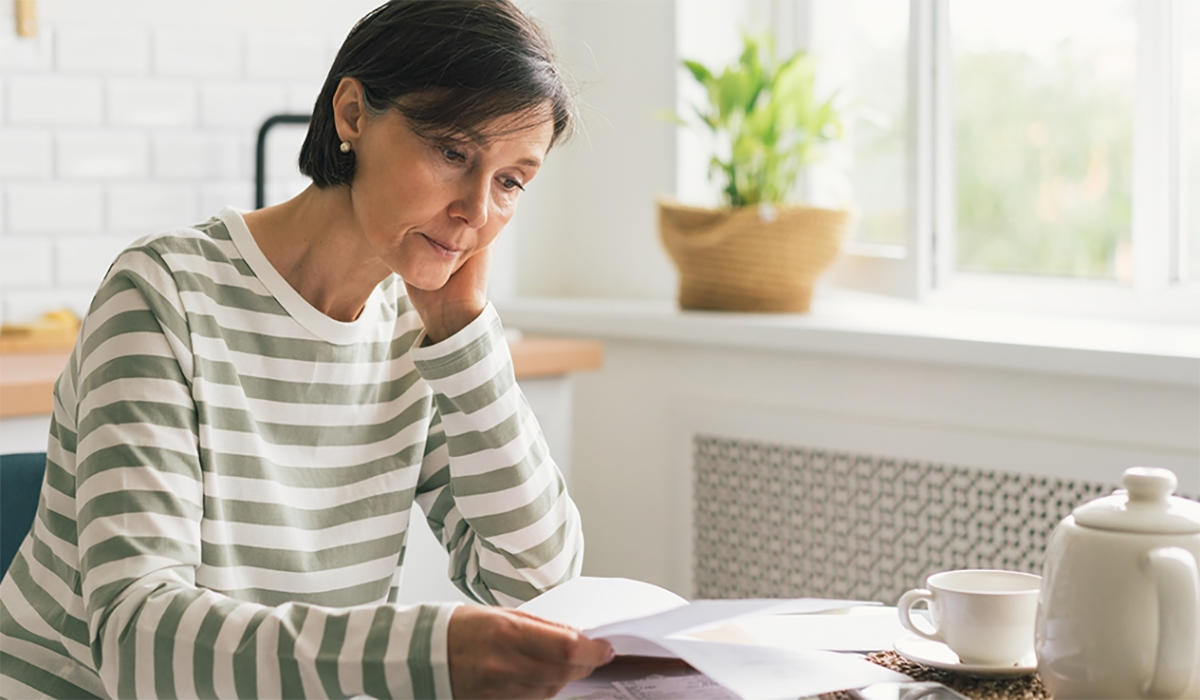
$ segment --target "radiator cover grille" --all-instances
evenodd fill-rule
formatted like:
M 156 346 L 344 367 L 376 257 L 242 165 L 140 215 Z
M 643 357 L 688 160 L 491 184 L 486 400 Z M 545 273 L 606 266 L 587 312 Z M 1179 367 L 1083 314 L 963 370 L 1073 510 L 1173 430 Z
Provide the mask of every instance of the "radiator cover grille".
M 816 597 L 876 600 L 892 605 L 905 590 L 923 585 L 928 574 L 955 568 L 999 568 L 1039 573 L 1051 529 L 1078 504 L 1112 492 L 1112 484 L 1056 479 L 697 434 L 694 439 L 694 573 L 697 598 Z

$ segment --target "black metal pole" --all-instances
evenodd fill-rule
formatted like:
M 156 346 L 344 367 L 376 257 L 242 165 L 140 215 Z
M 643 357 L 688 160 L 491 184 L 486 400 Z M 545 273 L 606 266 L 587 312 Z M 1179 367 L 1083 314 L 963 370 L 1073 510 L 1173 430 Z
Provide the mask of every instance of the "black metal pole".
M 257 136 L 255 174 L 255 209 L 262 209 L 265 205 L 265 145 L 268 132 L 271 128 L 280 123 L 297 124 L 306 124 L 311 120 L 311 115 L 305 114 L 277 114 L 266 119 L 260 128 Z

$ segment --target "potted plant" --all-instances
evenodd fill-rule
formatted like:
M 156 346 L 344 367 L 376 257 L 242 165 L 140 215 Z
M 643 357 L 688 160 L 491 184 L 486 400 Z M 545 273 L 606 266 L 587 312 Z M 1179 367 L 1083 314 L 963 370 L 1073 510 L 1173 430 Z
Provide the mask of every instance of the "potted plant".
M 831 97 L 820 101 L 815 94 L 815 58 L 801 51 L 778 63 L 770 39 L 746 34 L 741 57 L 718 73 L 690 59 L 682 63 L 707 92 L 707 105 L 695 108 L 700 125 L 672 115 L 678 123 L 711 132 L 716 152 L 710 162 L 709 177 L 722 185 L 723 206 L 716 210 L 659 201 L 660 235 L 680 274 L 679 302 L 682 308 L 744 311 L 801 312 L 809 310 L 814 280 L 835 258 L 848 221 L 848 212 L 793 205 L 787 201 L 803 168 L 820 156 L 825 145 L 841 136 L 841 118 Z

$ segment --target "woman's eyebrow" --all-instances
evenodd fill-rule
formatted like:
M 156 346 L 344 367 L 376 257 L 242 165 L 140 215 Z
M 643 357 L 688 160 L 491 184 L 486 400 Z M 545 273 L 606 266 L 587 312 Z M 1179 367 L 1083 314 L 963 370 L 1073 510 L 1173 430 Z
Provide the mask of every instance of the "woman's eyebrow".
M 532 157 L 525 157 L 527 158 L 522 158 L 517 161 L 517 164 L 529 166 L 535 168 L 540 168 L 542 162 L 536 158 Z

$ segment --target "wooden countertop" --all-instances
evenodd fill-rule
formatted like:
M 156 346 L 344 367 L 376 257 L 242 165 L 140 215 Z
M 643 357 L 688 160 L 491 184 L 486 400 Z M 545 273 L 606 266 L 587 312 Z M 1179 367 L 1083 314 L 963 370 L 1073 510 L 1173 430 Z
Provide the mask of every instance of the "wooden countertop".
M 66 365 L 70 352 L 69 343 L 66 349 L 44 349 L 34 352 L 0 352 L 0 418 L 52 413 L 52 386 Z M 602 365 L 603 347 L 601 342 L 566 338 L 526 337 L 509 344 L 517 379 L 557 376 L 578 371 L 599 369 Z
M 572 372 L 598 369 L 602 366 L 603 356 L 603 345 L 598 341 L 565 338 L 525 337 L 510 344 L 510 351 L 512 355 L 515 375 L 518 379 L 555 376 Z
M 25 353 L 0 353 L 0 418 L 30 415 L 48 414 L 52 412 L 52 386 L 66 365 L 70 351 L 41 351 Z

